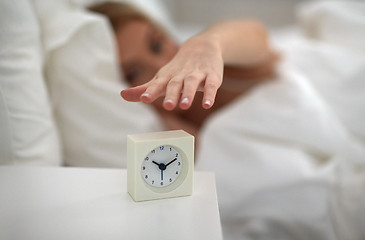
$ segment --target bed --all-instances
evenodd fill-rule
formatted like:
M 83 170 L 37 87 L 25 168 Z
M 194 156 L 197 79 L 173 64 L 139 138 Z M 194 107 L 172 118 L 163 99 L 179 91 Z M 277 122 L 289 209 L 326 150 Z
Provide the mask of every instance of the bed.
M 274 33 L 273 42 L 283 55 L 277 78 L 258 87 L 211 119 L 205 126 L 197 159 L 197 169 L 211 170 L 216 173 L 218 197 L 220 205 L 224 236 L 228 239 L 364 239 L 365 183 L 364 121 L 365 117 L 365 67 L 364 42 L 365 13 L 364 4 L 357 2 L 315 2 L 302 5 L 298 11 L 302 31 L 291 29 Z
M 277 77 L 259 86 L 210 118 L 203 128 L 196 158 L 196 170 L 215 171 L 216 177 L 219 205 L 225 239 L 365 239 L 365 43 L 365 5 L 358 1 L 317 1 L 304 3 L 298 6 L 298 23 L 294 28 L 274 30 L 271 43 L 283 54 Z M 18 164 L 124 168 L 126 164 L 126 134 L 162 130 L 163 126 L 158 116 L 143 104 L 123 102 L 118 93 L 127 86 L 122 82 L 116 61 L 114 40 L 109 25 L 101 16 L 91 14 L 82 9 L 85 3 L 78 1 L 58 1 L 54 3 L 37 0 L 21 9 L 33 19 L 36 33 L 28 49 L 37 44 L 37 51 L 26 52 L 30 59 L 36 59 L 39 67 L 30 69 L 33 75 L 33 85 L 24 89 L 36 89 L 36 96 L 15 91 L 14 81 L 1 81 L 1 132 L 3 137 L 1 143 L 1 164 Z M 10 63 L 11 50 L 18 46 L 27 47 L 20 41 L 15 41 L 1 52 L 0 72 L 4 79 L 16 78 L 23 85 L 29 84 L 25 77 L 5 70 L 19 61 L 17 52 Z M 167 22 L 166 14 L 158 1 L 140 1 L 134 2 L 162 23 Z M 21 32 L 12 31 L 9 26 L 1 39 L 5 42 L 20 36 Z M 30 108 L 26 103 L 36 98 L 38 102 Z M 16 94 L 22 101 L 8 101 Z

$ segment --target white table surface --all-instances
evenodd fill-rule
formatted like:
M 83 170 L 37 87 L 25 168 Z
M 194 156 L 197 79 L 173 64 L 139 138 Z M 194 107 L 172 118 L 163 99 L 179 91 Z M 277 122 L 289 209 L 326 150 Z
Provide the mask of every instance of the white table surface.
M 222 235 L 216 194 L 214 173 L 196 172 L 194 178 L 194 192 L 192 196 L 135 203 L 126 191 L 126 170 L 116 169 L 29 167 L 0 167 L 0 239 L 17 239 L 36 240 L 97 239 L 119 240 L 148 239 L 169 240 L 188 239 L 211 240 L 222 239 Z

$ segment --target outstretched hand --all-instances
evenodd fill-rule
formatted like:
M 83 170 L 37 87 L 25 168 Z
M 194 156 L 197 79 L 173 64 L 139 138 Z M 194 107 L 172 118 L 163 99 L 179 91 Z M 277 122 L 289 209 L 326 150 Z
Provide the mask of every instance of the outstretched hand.
M 197 91 L 203 91 L 204 95 L 202 103 L 202 107 L 207 109 L 213 106 L 218 88 L 222 85 L 223 69 L 224 64 L 220 47 L 212 36 L 207 37 L 202 35 L 199 35 L 190 39 L 182 45 L 173 59 L 166 65 L 159 70 L 152 80 L 142 85 L 121 91 L 121 96 L 126 100 L 136 102 L 141 101 L 145 103 L 151 103 L 161 96 L 164 96 L 163 107 L 167 110 L 172 110 L 177 106 L 185 110 L 191 106 Z

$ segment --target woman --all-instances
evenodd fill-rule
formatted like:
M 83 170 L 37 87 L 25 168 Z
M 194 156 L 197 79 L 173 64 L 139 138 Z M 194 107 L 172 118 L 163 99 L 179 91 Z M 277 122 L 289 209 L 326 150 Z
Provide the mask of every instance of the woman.
M 188 40 L 179 47 L 173 39 L 159 26 L 141 12 L 123 3 L 107 2 L 90 7 L 90 10 L 103 14 L 109 19 L 114 30 L 118 46 L 120 64 L 126 79 L 132 87 L 121 92 L 121 96 L 128 101 L 141 101 L 145 103 L 151 103 L 162 117 L 169 129 L 183 129 L 197 136 L 198 132 L 204 121 L 211 113 L 224 106 L 246 91 L 252 86 L 270 77 L 274 74 L 275 63 L 278 58 L 276 53 L 270 49 L 266 29 L 257 22 L 249 20 L 235 20 L 218 23 Z

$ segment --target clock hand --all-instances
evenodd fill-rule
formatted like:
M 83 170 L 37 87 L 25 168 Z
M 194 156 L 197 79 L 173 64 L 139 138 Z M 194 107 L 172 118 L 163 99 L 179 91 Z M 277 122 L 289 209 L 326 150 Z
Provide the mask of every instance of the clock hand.
M 160 164 L 155 161 L 153 161 L 151 162 L 159 166 Z
M 165 170 L 167 165 L 166 165 L 163 163 L 158 163 L 155 161 L 153 161 L 151 162 L 157 165 L 158 165 L 158 166 L 161 171 Z
M 178 159 L 176 158 L 174 159 L 165 165 L 165 167 L 166 167 L 171 164 Z

